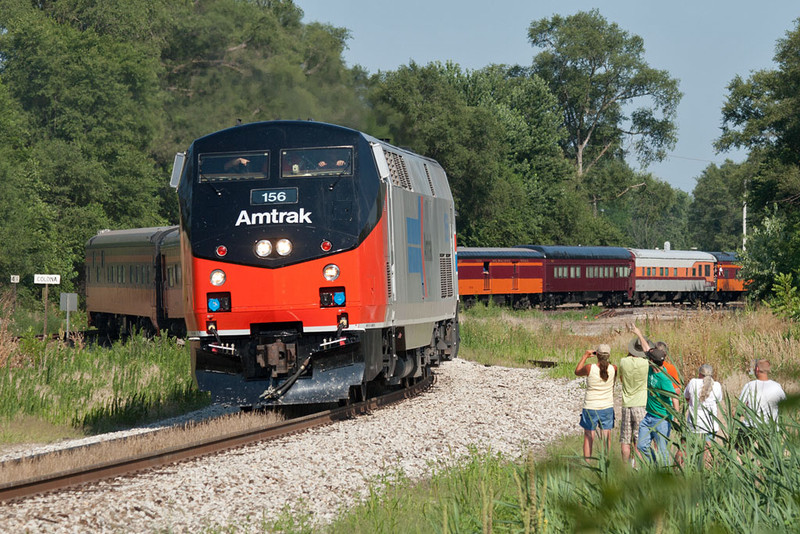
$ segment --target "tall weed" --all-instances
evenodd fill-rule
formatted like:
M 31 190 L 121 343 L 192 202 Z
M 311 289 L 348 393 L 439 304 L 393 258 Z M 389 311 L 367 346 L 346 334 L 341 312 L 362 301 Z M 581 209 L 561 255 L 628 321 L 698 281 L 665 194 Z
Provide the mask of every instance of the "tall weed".
M 0 420 L 10 421 L 27 417 L 37 418 L 51 424 L 82 428 L 88 432 L 103 431 L 176 413 L 208 402 L 207 398 L 192 386 L 188 350 L 165 336 L 151 340 L 136 336 L 107 348 L 96 346 L 72 346 L 60 341 L 43 342 L 29 333 L 20 339 L 16 349 L 16 357 L 0 367 Z
M 717 379 L 729 376 L 749 374 L 754 360 L 763 358 L 771 361 L 774 377 L 785 380 L 797 380 L 800 376 L 800 363 L 795 355 L 800 353 L 800 326 L 780 318 L 763 308 L 731 312 L 696 310 L 682 318 L 661 319 L 657 313 L 640 320 L 638 325 L 650 340 L 667 342 L 670 359 L 684 379 L 695 376 L 700 365 L 708 363 L 715 367 Z M 624 322 L 590 330 L 596 333 L 586 333 L 587 319 L 558 315 L 545 315 L 538 312 L 515 312 L 497 307 L 488 318 L 486 308 L 476 306 L 462 314 L 460 329 L 461 341 L 460 356 L 485 364 L 524 367 L 540 365 L 543 360 L 554 364 L 550 374 L 555 377 L 571 377 L 577 360 L 584 350 L 606 342 L 612 347 L 612 364 L 627 354 L 627 346 L 633 335 L 626 330 Z M 590 323 L 592 316 L 584 312 Z

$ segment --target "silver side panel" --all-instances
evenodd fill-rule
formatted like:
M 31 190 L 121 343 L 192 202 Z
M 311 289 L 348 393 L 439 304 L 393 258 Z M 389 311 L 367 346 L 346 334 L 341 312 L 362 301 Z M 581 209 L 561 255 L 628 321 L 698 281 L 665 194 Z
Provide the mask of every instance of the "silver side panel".
M 455 267 L 454 218 L 453 200 L 444 172 L 436 162 L 380 143 L 373 143 L 373 152 L 381 177 L 386 180 L 390 238 L 394 245 L 388 248 L 393 251 L 390 268 L 392 293 L 387 312 L 387 322 L 397 327 L 405 327 L 407 349 L 430 344 L 433 324 L 454 317 L 458 298 Z
M 657 279 L 637 279 L 635 286 L 635 292 L 695 292 L 714 291 L 713 285 L 703 280 L 679 280 Z

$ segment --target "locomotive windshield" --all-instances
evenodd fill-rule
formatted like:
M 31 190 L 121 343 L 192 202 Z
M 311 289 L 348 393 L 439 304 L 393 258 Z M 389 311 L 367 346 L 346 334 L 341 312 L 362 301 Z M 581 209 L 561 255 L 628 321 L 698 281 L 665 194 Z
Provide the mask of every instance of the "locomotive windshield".
M 264 179 L 269 177 L 269 152 L 227 153 L 199 154 L 199 182 L 221 182 L 247 180 Z
M 283 178 L 323 176 L 343 176 L 352 174 L 352 147 L 346 147 L 338 148 L 331 147 L 327 148 L 314 148 L 285 150 L 281 150 L 281 172 Z
M 237 126 L 197 139 L 189 149 L 178 188 L 182 224 L 191 240 L 193 252 L 197 257 L 219 261 L 218 246 L 224 245 L 224 261 L 244 265 L 275 268 L 353 249 L 368 236 L 382 215 L 383 190 L 368 140 L 361 134 L 352 130 L 313 122 L 275 121 Z M 275 251 L 264 256 L 254 251 L 254 244 L 264 241 L 274 242 L 291 240 L 292 254 L 281 255 Z M 322 242 L 331 243 L 329 251 L 319 248 Z

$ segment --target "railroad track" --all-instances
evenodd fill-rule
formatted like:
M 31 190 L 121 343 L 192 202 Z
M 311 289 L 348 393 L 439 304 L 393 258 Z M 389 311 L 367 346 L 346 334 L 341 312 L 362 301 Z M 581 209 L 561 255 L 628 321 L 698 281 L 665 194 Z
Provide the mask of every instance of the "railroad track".
M 107 462 L 41 476 L 36 478 L 0 484 L 0 502 L 15 500 L 41 493 L 57 491 L 71 487 L 101 480 L 130 474 L 224 451 L 260 441 L 270 440 L 342 420 L 348 419 L 417 395 L 432 385 L 435 376 L 431 374 L 410 387 L 361 402 L 284 421 L 259 428 L 217 436 L 187 444 Z

